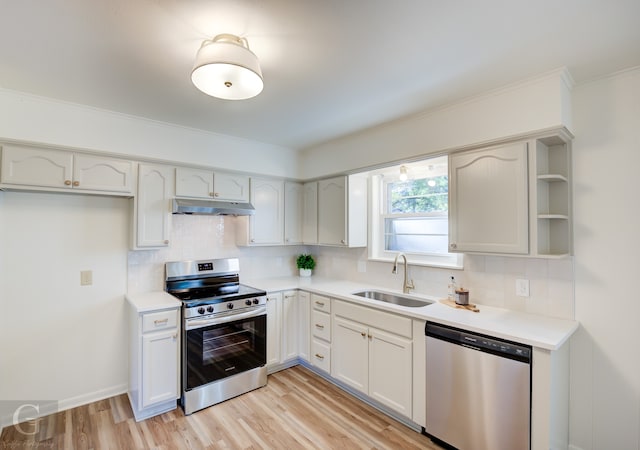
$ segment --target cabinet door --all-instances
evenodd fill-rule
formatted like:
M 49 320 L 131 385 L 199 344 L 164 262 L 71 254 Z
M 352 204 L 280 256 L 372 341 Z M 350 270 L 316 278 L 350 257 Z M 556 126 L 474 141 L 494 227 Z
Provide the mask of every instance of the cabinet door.
M 527 254 L 529 245 L 528 236 L 528 176 L 527 143 L 517 143 L 487 149 L 451 154 L 449 162 L 449 240 L 450 252 L 465 252 Z
M 214 192 L 213 196 L 218 200 L 242 202 L 248 202 L 250 195 L 249 187 L 250 183 L 248 176 L 218 172 L 214 172 Z
M 303 291 L 298 291 L 298 349 L 300 358 L 306 361 L 310 360 L 310 314 L 311 308 L 310 293 Z
M 214 196 L 213 172 L 208 170 L 185 168 L 176 168 L 175 191 L 175 195 L 179 197 L 190 197 L 210 199 Z
M 296 291 L 288 291 L 283 293 L 282 314 L 282 360 L 285 361 L 297 358 L 298 356 L 298 296 Z
M 318 182 L 310 182 L 304 184 L 303 193 L 304 200 L 303 201 L 303 242 L 306 244 L 318 244 Z
M 282 293 L 274 293 L 267 296 L 267 366 L 278 364 L 281 360 L 281 330 L 282 308 Z
M 370 327 L 369 332 L 369 395 L 373 398 L 407 417 L 412 417 L 412 341 L 407 339 Z
M 171 212 L 171 200 L 173 189 L 173 168 L 167 166 L 144 164 L 139 164 L 138 189 L 135 201 L 136 240 L 135 247 L 166 247 L 169 243 Z
M 298 244 L 302 243 L 302 228 L 303 200 L 303 184 L 291 182 L 286 182 L 284 186 L 284 240 L 285 244 Z
M 346 177 L 343 176 L 334 178 L 318 181 L 318 243 L 322 245 L 337 245 L 342 246 L 347 245 L 346 226 Z
M 178 351 L 177 328 L 163 332 L 151 333 L 142 336 L 142 408 L 160 402 L 178 398 L 178 381 L 177 377 Z
M 335 316 L 332 345 L 332 376 L 337 379 L 362 392 L 367 393 L 369 389 L 368 345 L 368 331 L 367 326 Z
M 277 245 L 283 243 L 284 232 L 283 227 L 284 216 L 283 181 L 269 179 L 251 178 L 251 201 L 255 209 L 255 214 L 249 217 L 249 236 L 250 244 L 266 244 Z
M 87 155 L 77 154 L 74 159 L 73 176 L 73 187 L 78 189 L 89 190 L 131 193 L 133 185 L 133 161 Z
M 28 147 L 5 145 L 2 149 L 2 160 L 0 176 L 0 182 L 9 184 L 64 188 L 71 188 L 73 173 L 73 154 L 68 152 L 41 149 Z

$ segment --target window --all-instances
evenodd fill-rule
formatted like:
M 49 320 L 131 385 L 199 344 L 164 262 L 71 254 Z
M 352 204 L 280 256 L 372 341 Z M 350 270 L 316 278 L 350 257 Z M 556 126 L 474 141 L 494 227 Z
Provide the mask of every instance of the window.
M 372 178 L 372 244 L 370 248 L 370 257 L 374 259 L 391 260 L 400 252 L 404 252 L 412 263 L 449 267 L 462 267 L 462 255 L 448 254 L 448 186 L 447 157 L 443 156 L 415 163 L 392 167 L 377 172 Z

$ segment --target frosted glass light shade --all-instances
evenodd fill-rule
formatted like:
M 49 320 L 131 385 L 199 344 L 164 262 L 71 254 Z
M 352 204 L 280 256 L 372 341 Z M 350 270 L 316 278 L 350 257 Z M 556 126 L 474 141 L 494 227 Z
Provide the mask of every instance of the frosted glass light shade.
M 246 39 L 227 34 L 221 34 L 210 40 L 204 41 L 197 54 L 191 77 L 193 83 L 198 89 L 207 94 L 221 99 L 238 100 L 251 98 L 259 94 L 263 89 L 263 82 L 261 70 L 256 55 L 250 51 Z

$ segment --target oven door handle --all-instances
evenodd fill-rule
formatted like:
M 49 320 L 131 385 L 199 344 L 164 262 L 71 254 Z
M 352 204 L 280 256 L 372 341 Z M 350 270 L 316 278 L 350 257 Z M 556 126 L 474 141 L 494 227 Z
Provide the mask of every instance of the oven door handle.
M 200 328 L 207 326 L 222 324 L 248 318 L 255 317 L 266 314 L 266 306 L 261 306 L 246 312 L 234 314 L 202 320 L 187 320 L 185 323 L 185 330 L 190 330 Z

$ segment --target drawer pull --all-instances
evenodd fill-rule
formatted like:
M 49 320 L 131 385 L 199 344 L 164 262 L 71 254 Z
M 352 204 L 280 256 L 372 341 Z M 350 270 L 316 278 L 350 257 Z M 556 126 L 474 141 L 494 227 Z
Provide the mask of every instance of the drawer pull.
M 317 358 L 323 360 L 324 358 L 324 356 L 316 353 L 315 356 Z
M 315 303 L 319 306 L 323 307 L 325 304 L 324 302 L 316 301 Z
M 169 319 L 167 318 L 160 320 L 154 320 L 154 325 L 158 326 L 159 325 L 163 324 L 167 324 Z
M 315 324 L 316 328 L 323 329 L 324 329 L 324 325 L 319 324 Z

